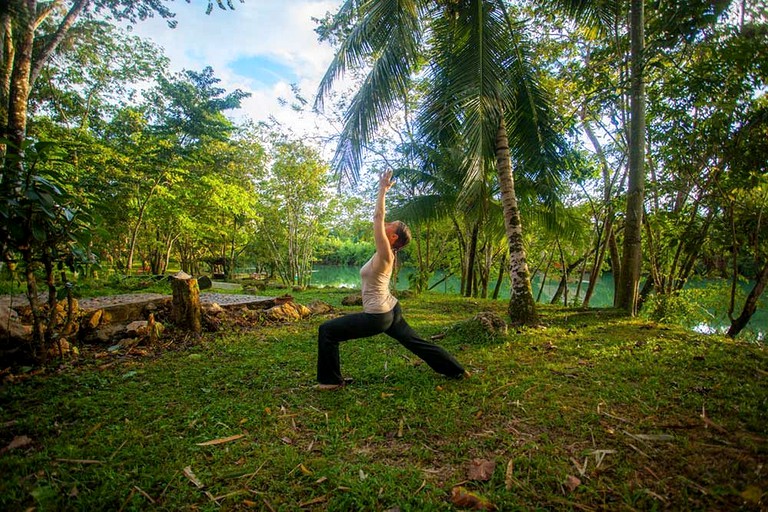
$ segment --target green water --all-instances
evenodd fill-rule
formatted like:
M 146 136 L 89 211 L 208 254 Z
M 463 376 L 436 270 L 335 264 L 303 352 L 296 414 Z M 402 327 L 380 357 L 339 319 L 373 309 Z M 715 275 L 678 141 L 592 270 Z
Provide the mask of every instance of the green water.
M 355 289 L 360 287 L 359 268 L 351 266 L 316 266 L 312 275 L 312 285 L 319 286 L 345 287 Z M 611 307 L 613 303 L 613 275 L 604 274 L 596 285 L 589 307 Z M 765 340 L 768 329 L 768 300 L 763 298 L 761 306 L 752 318 L 746 329 L 752 332 L 744 334 L 759 340 Z M 539 302 L 549 303 L 559 284 L 559 279 L 548 279 L 541 289 L 541 276 L 537 275 L 532 281 L 533 296 L 539 298 Z M 702 332 L 724 332 L 728 325 L 724 311 L 713 311 L 710 323 L 693 326 L 695 330 Z M 456 277 L 450 277 L 432 289 L 437 292 L 457 294 L 459 292 L 460 280 Z M 397 290 L 409 289 L 408 277 L 414 270 L 408 267 L 401 269 L 398 277 Z M 500 300 L 507 300 L 509 296 L 509 280 L 504 278 L 499 295 Z M 579 283 L 569 283 L 568 299 L 570 303 L 575 296 Z M 698 280 L 691 283 L 692 287 L 702 287 L 716 280 Z M 588 283 L 584 278 L 579 291 L 579 299 L 584 297 Z M 430 281 L 430 286 L 442 279 L 442 273 L 436 273 Z M 488 293 L 492 293 L 494 281 Z M 724 298 L 723 307 L 728 302 Z

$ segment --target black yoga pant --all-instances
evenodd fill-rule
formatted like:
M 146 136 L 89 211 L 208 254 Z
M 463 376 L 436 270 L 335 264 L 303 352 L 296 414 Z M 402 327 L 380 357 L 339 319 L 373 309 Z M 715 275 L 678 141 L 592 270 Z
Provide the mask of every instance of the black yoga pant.
M 380 314 L 362 313 L 351 314 L 324 322 L 319 328 L 318 343 L 317 380 L 322 384 L 335 384 L 344 383 L 340 370 L 339 343 L 346 340 L 368 337 L 383 333 L 395 339 L 406 348 L 424 361 L 435 371 L 450 377 L 458 377 L 464 374 L 464 368 L 445 349 L 422 338 L 411 328 L 403 317 L 399 302 L 390 312 Z

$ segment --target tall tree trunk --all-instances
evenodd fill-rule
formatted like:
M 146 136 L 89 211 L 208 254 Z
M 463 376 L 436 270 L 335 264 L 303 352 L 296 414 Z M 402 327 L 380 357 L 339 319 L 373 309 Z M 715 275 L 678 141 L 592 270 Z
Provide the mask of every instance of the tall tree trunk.
M 484 257 L 483 262 L 483 267 L 481 271 L 481 281 L 480 285 L 481 291 L 480 298 L 487 298 L 490 280 L 491 269 L 493 261 L 493 257 L 491 244 L 486 241 L 483 248 L 482 253 Z
M 508 308 L 508 312 L 512 325 L 536 325 L 539 320 L 531 288 L 530 277 L 523 241 L 522 227 L 514 185 L 510 152 L 505 122 L 502 115 L 500 121 L 495 143 L 497 171 L 501 195 L 506 233 L 509 247 L 509 269 L 511 294 Z
M 164 259 L 162 266 L 161 274 L 165 274 L 167 272 L 169 265 L 173 247 L 173 245 L 180 235 L 180 233 L 175 235 L 168 235 L 166 239 L 166 245 Z
M 477 222 L 473 227 L 471 234 L 467 260 L 467 269 L 466 288 L 464 292 L 464 297 L 470 297 L 476 294 L 475 285 L 475 268 L 477 256 L 477 246 L 479 234 L 479 225 Z
M 561 272 L 561 276 L 558 287 L 550 302 L 552 304 L 556 304 L 563 297 L 563 305 L 567 307 L 568 297 L 567 291 L 568 293 L 567 284 L 570 267 L 565 258 L 559 239 L 557 239 L 557 246 L 560 257 Z
M 19 186 L 23 176 L 24 154 L 22 145 L 26 137 L 28 102 L 31 88 L 30 79 L 34 42 L 36 1 L 22 2 L 17 1 L 12 8 L 17 11 L 16 25 L 11 24 L 15 31 L 13 39 L 17 44 L 14 49 L 12 67 L 9 74 L 9 79 L 7 103 L 1 106 L 6 112 L 6 122 L 2 127 L 2 137 L 8 140 L 7 155 L 15 158 L 6 159 L 2 169 L 2 177 L 0 181 L 0 189 L 5 194 L 13 193 Z
M 0 96 L 0 126 L 3 130 L 7 126 L 8 118 L 8 105 L 10 94 L 11 73 L 15 56 L 15 48 L 12 35 L 12 28 L 11 15 L 9 6 L 0 7 Z M 1 144 L 0 147 L 5 152 L 5 144 Z
M 33 339 L 33 343 L 32 347 L 35 357 L 40 358 L 44 363 L 47 352 L 45 347 L 44 332 L 44 325 L 39 304 L 39 295 L 35 273 L 35 263 L 30 249 L 21 250 L 22 257 L 24 264 L 27 289 L 27 297 L 30 305 L 33 322 L 32 331 Z
M 608 240 L 611 263 L 611 269 L 613 278 L 614 296 L 614 307 L 616 303 L 615 299 L 619 293 L 621 270 L 621 257 L 618 248 L 618 244 L 616 240 L 616 230 L 612 230 L 609 236 Z
M 499 272 L 492 295 L 492 299 L 497 300 L 503 280 L 504 274 L 505 265 L 506 267 L 507 254 L 503 252 L 499 267 Z
M 26 137 L 28 102 L 31 90 L 35 80 L 56 49 L 61 43 L 76 20 L 91 0 L 79 0 L 74 2 L 54 33 L 39 47 L 36 61 L 33 61 L 37 27 L 53 12 L 57 2 L 38 9 L 38 0 L 6 0 L 0 9 L 3 39 L 2 72 L 2 98 L 4 102 L 0 108 L 3 112 L 2 135 L 16 147 L 10 150 L 22 157 L 21 146 Z M 2 179 L 3 183 L 17 179 L 13 170 L 6 167 Z
M 143 203 L 140 203 L 139 210 L 135 225 L 131 233 L 129 244 L 129 249 L 128 258 L 126 266 L 126 275 L 130 275 L 132 270 L 133 263 L 138 235 L 139 230 L 143 222 L 143 218 L 147 207 L 154 193 L 162 180 L 162 176 L 156 179 Z
M 461 266 L 460 287 L 459 294 L 462 296 L 465 288 L 466 274 L 466 260 L 465 256 L 466 252 L 466 242 L 460 225 L 455 216 L 451 215 L 451 219 L 454 225 L 459 248 Z
M 8 96 L 8 114 L 5 135 L 19 150 L 25 138 L 26 132 L 28 100 L 31 88 L 30 80 L 35 33 L 35 13 L 36 1 L 22 2 L 16 1 L 14 7 L 17 11 L 17 22 L 14 26 L 14 39 L 17 44 L 15 49 L 10 78 Z
M 542 276 L 540 285 L 538 293 L 536 299 L 537 302 L 540 302 L 546 282 L 548 275 L 550 269 L 556 252 L 552 250 L 549 257 L 545 267 L 544 272 Z
M 612 231 L 612 220 L 613 214 L 609 211 L 603 223 L 602 239 L 599 237 L 596 244 L 596 250 L 595 257 L 591 271 L 587 288 L 584 298 L 582 302 L 582 307 L 587 308 L 593 295 L 595 289 L 600 276 L 606 250 L 608 246 Z
M 615 305 L 623 309 L 633 317 L 637 312 L 638 288 L 642 263 L 642 221 L 645 177 L 644 170 L 645 140 L 645 95 L 643 63 L 644 45 L 644 0 L 631 0 L 630 11 L 631 79 L 631 104 L 629 166 L 629 175 L 621 276 Z

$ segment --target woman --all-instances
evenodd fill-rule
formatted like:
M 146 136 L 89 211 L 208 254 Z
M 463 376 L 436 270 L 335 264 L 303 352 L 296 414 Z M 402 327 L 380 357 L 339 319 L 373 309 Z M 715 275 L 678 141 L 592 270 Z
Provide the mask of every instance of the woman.
M 317 389 L 334 390 L 346 385 L 340 371 L 339 342 L 384 333 L 395 339 L 405 347 L 423 360 L 435 371 L 453 378 L 461 378 L 469 375 L 459 363 L 444 349 L 421 338 L 406 322 L 397 299 L 390 293 L 389 284 L 395 261 L 395 253 L 410 241 L 411 235 L 407 226 L 399 221 L 385 223 L 385 195 L 393 184 L 391 171 L 387 171 L 379 178 L 379 186 L 373 221 L 376 252 L 361 269 L 363 312 L 348 315 L 325 322 L 320 326 L 318 336 Z

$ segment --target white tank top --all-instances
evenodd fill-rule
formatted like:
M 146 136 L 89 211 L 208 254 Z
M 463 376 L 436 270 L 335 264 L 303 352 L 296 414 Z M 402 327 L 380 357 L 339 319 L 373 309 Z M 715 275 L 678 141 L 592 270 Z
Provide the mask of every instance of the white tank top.
M 367 313 L 385 313 L 391 311 L 395 306 L 398 300 L 390 293 L 389 286 L 389 282 L 391 277 L 393 265 L 392 264 L 386 272 L 378 273 L 374 271 L 372 263 L 373 257 L 361 268 L 360 273 L 362 284 L 362 291 L 363 311 Z

